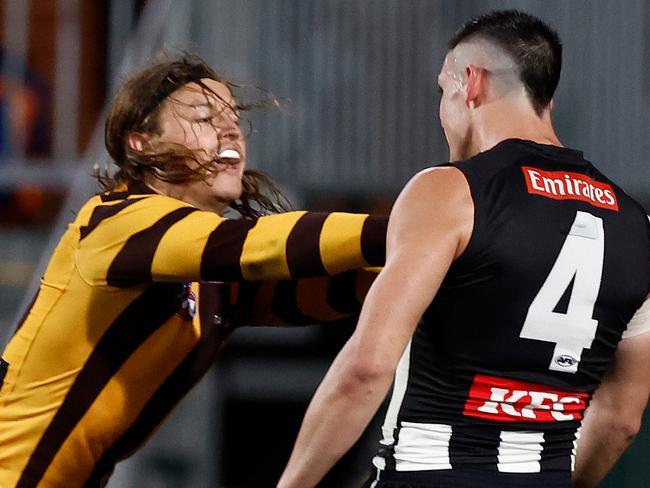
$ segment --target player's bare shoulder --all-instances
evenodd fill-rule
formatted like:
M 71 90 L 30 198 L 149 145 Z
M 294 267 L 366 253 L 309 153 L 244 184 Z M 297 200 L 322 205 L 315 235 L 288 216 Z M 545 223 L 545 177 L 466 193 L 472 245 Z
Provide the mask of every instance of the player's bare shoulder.
M 456 257 L 460 255 L 465 248 L 471 235 L 474 219 L 474 207 L 468 183 L 462 172 L 453 166 L 426 168 L 415 175 L 406 185 L 397 200 L 391 216 L 391 225 L 400 224 L 415 232 L 429 234 L 430 239 L 437 239 L 442 236 L 454 238 L 458 243 Z
M 454 166 L 440 166 L 425 169 L 416 174 L 410 181 L 405 189 L 411 186 L 418 188 L 427 193 L 429 198 L 432 202 L 442 199 L 449 200 L 453 203 L 462 204 L 466 199 L 471 205 L 471 199 L 469 186 L 465 177 L 462 172 Z

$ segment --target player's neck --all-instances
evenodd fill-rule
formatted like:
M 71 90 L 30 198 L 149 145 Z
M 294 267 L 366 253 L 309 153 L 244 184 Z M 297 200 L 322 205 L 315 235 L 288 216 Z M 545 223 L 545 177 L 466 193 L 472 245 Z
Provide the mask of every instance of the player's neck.
M 180 200 L 193 206 L 201 210 L 210 211 L 221 215 L 229 205 L 225 202 L 222 202 L 214 198 L 210 198 L 204 193 L 196 192 L 190 184 L 166 182 L 150 175 L 145 178 L 145 184 L 156 193 Z
M 551 122 L 550 109 L 546 109 L 540 117 L 528 104 L 524 105 L 505 101 L 484 106 L 478 114 L 476 128 L 473 139 L 479 152 L 483 152 L 508 139 L 516 139 L 529 140 L 541 144 L 563 146 L 555 132 Z

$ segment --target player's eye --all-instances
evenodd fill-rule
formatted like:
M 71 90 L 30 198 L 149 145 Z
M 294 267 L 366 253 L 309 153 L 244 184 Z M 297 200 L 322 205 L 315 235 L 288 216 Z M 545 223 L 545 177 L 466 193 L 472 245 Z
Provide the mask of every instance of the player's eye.
M 206 117 L 202 117 L 195 119 L 195 122 L 200 123 L 209 123 L 211 124 L 213 122 L 214 116 L 208 116 Z

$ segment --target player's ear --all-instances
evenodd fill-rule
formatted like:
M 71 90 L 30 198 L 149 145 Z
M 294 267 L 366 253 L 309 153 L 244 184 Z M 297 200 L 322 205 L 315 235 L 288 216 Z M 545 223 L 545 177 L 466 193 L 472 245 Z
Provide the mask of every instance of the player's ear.
M 469 64 L 465 69 L 466 83 L 467 88 L 466 105 L 468 107 L 477 107 L 480 105 L 482 96 L 484 92 L 484 87 L 486 71 L 484 68 Z
M 143 132 L 130 132 L 127 136 L 127 143 L 129 148 L 139 152 L 143 152 L 147 149 L 151 147 L 151 140 L 149 135 Z

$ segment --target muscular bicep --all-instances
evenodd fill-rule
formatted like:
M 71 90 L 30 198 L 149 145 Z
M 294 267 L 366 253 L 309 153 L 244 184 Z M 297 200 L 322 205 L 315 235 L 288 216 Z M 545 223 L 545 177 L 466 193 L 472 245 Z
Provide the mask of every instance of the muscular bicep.
M 639 309 L 630 322 L 627 332 L 618 344 L 613 360 L 598 390 L 602 390 L 604 385 L 609 391 L 616 391 L 615 395 L 623 394 L 637 397 L 637 408 L 643 409 L 650 393 L 650 297 L 646 297 L 645 302 Z
M 263 217 L 255 220 L 230 220 L 213 213 L 201 211 L 172 199 L 152 197 L 128 206 L 107 218 L 82 237 L 77 255 L 77 266 L 84 277 L 93 283 L 121 286 L 158 281 L 216 281 L 276 279 L 287 279 L 323 275 L 383 263 L 384 255 L 386 219 L 359 214 L 291 212 Z
M 356 334 L 363 354 L 380 356 L 388 351 L 393 353 L 390 362 L 395 364 L 422 315 L 435 296 L 451 264 L 462 252 L 471 232 L 473 221 L 473 208 L 466 181 L 457 169 L 450 168 L 423 173 L 416 177 L 405 189 L 397 200 L 389 221 L 386 265 L 373 285 L 364 304 Z
M 611 364 L 595 394 L 587 411 L 587 417 L 591 409 L 600 409 L 608 411 L 617 416 L 621 415 L 632 422 L 640 422 L 650 394 L 650 332 L 645 332 L 633 337 L 622 339 L 619 343 Z
M 641 416 L 650 392 L 650 297 L 646 297 L 645 301 L 632 318 L 618 345 L 611 363 L 591 403 L 608 402 L 614 411 L 618 411 L 620 398 L 627 398 L 631 400 L 625 405 L 634 412 Z
M 650 332 L 645 332 L 638 335 L 623 339 L 619 342 L 613 359 L 587 409 L 583 420 L 577 447 L 575 470 L 573 475 L 575 486 L 584 487 L 595 487 L 616 462 L 638 431 L 650 391 Z
M 639 309 L 635 313 L 623 334 L 623 339 L 633 337 L 644 333 L 650 331 L 650 298 L 646 298 L 646 299 Z

